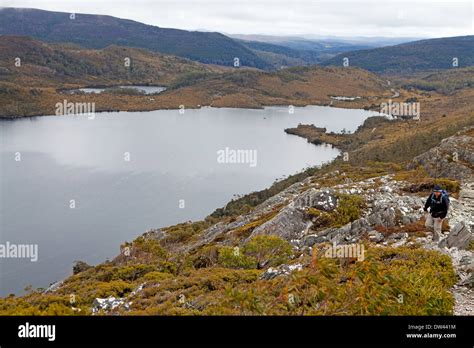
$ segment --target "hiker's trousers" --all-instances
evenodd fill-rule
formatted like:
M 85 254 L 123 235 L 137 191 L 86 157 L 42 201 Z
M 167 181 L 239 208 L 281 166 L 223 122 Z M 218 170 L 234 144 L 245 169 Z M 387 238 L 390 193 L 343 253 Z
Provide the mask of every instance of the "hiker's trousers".
M 442 229 L 442 225 L 443 219 L 441 218 L 434 218 L 430 215 L 432 214 L 427 213 L 426 216 L 425 226 L 430 229 L 434 232 L 433 240 L 437 241 L 441 237 Z

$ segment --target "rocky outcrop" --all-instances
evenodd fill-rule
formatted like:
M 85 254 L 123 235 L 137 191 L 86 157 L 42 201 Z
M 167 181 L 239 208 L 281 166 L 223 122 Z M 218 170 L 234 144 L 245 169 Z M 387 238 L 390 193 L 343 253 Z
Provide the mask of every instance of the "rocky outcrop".
M 474 129 L 472 127 L 459 132 L 455 135 L 442 140 L 439 146 L 435 147 L 424 153 L 414 158 L 409 168 L 413 169 L 421 165 L 433 177 L 441 177 L 452 178 L 465 181 L 467 178 L 472 176 L 472 171 L 474 167 L 474 138 L 468 134 Z
M 296 247 L 309 247 L 321 242 L 352 243 L 367 235 L 373 242 L 382 242 L 384 238 L 375 228 L 387 228 L 406 225 L 418 221 L 422 216 L 423 199 L 415 195 L 408 195 L 402 190 L 407 184 L 402 181 L 394 181 L 392 175 L 388 175 L 356 182 L 347 181 L 347 183 L 330 187 L 321 187 L 317 184 L 311 184 L 311 178 L 302 183 L 295 184 L 274 197 L 258 206 L 250 213 L 239 217 L 233 222 L 221 222 L 214 225 L 205 231 L 194 247 L 212 242 L 218 237 L 222 237 L 227 233 L 258 220 L 262 216 L 284 205 L 275 216 L 259 226 L 255 227 L 250 235 L 244 242 L 258 235 L 266 234 L 276 235 L 289 241 Z M 361 196 L 367 205 L 360 218 L 341 227 L 320 228 L 315 225 L 316 221 L 306 215 L 307 208 L 313 208 L 323 212 L 331 213 L 339 206 L 338 198 L 340 194 Z M 339 171 L 327 174 L 328 177 L 338 175 Z
M 474 289 L 474 274 L 472 274 L 469 276 L 464 280 L 460 283 L 462 285 L 472 289 L 473 287 Z
M 464 222 L 470 229 L 472 231 L 474 231 L 474 213 L 473 215 L 474 207 L 474 175 L 472 178 L 467 180 L 462 184 L 458 199 L 452 198 L 450 204 L 451 208 L 450 219 L 450 223 L 453 227 L 460 222 Z
M 289 241 L 300 240 L 308 230 L 311 224 L 304 220 L 304 214 L 302 210 L 294 207 L 293 205 L 289 205 L 281 210 L 274 218 L 255 229 L 252 233 L 249 238 L 250 239 L 257 235 L 268 234 L 277 235 Z
M 125 298 L 118 298 L 111 296 L 104 298 L 98 298 L 94 299 L 92 306 L 92 314 L 96 314 L 103 313 L 107 314 L 116 309 L 122 308 L 128 311 L 132 303 L 130 300 L 131 298 L 142 291 L 145 285 L 144 282 L 135 289 Z
M 199 241 L 189 246 L 186 246 L 184 250 L 187 251 L 191 250 L 203 245 L 213 242 L 217 237 L 225 235 L 228 232 L 244 226 L 277 209 L 283 205 L 288 204 L 296 197 L 310 180 L 312 178 L 307 178 L 306 180 L 296 183 L 279 193 L 266 200 L 266 201 L 254 208 L 251 213 L 239 216 L 235 221 L 229 223 L 221 222 L 217 223 L 206 230 L 201 237 Z
M 336 191 L 329 189 L 325 189 L 319 190 L 315 188 L 310 189 L 305 191 L 297 197 L 294 201 L 294 206 L 298 208 L 303 208 L 310 207 L 318 209 L 324 211 L 329 212 L 334 210 L 337 206 L 337 200 Z
M 456 224 L 451 230 L 447 238 L 444 239 L 439 243 L 439 247 L 445 247 L 450 248 L 455 247 L 459 249 L 467 249 L 471 240 L 472 240 L 472 236 L 471 232 L 469 228 L 464 221 L 463 221 Z
M 107 298 L 97 298 L 93 301 L 92 308 L 92 312 L 93 314 L 97 314 L 102 311 L 107 312 L 108 312 L 122 306 L 126 309 L 130 308 L 129 307 L 129 304 L 125 302 L 125 299 L 121 298 L 116 298 L 112 296 L 111 296 Z
M 380 243 L 384 237 L 373 228 L 378 227 L 387 228 L 406 225 L 418 221 L 422 216 L 423 199 L 416 196 L 407 195 L 401 190 L 405 183 L 392 180 L 392 176 L 378 177 L 380 187 L 375 187 L 375 179 L 370 179 L 359 182 L 352 182 L 345 184 L 337 185 L 332 188 L 312 188 L 304 191 L 295 197 L 292 203 L 282 209 L 280 213 L 272 219 L 254 230 L 250 238 L 259 234 L 272 234 L 288 240 L 298 247 L 309 247 L 322 242 L 351 243 L 358 241 L 363 235 L 368 234 L 370 239 Z M 360 218 L 341 227 L 333 227 L 321 229 L 313 229 L 312 221 L 307 219 L 303 211 L 309 207 L 328 212 L 334 211 L 338 205 L 338 194 L 358 195 L 362 197 L 368 206 Z
M 315 234 L 308 234 L 303 238 L 302 243 L 306 246 L 312 246 L 318 243 L 329 242 L 338 244 L 345 243 L 351 243 L 359 240 L 361 235 L 366 232 L 367 232 L 373 229 L 365 218 L 360 218 L 339 228 L 328 228 L 321 231 Z
M 152 229 L 148 230 L 142 235 L 145 240 L 154 240 L 159 241 L 165 238 L 166 237 L 166 233 L 160 229 Z
M 61 288 L 61 286 L 65 283 L 62 281 L 58 281 L 48 285 L 50 286 L 46 289 L 45 289 L 44 293 L 51 293 L 56 291 Z

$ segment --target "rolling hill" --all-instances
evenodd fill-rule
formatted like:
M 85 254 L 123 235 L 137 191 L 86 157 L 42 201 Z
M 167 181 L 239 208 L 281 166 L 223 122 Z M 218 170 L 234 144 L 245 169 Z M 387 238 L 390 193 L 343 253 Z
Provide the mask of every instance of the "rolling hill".
M 87 48 L 101 49 L 111 45 L 117 45 L 148 49 L 157 52 L 179 56 L 204 63 L 234 66 L 234 57 L 238 57 L 241 65 L 263 69 L 272 69 L 271 64 L 265 61 L 244 45 L 222 34 L 214 32 L 201 32 L 162 28 L 128 20 L 103 15 L 75 14 L 75 18 L 71 19 L 69 13 L 55 12 L 33 9 L 2 8 L 0 12 L 0 35 L 17 35 L 30 36 L 48 42 L 64 43 L 68 42 L 77 44 Z
M 416 89 L 426 91 L 436 91 L 448 94 L 451 94 L 457 90 L 466 89 L 474 89 L 474 66 L 471 67 L 443 70 L 428 74 L 419 78 L 412 78 L 402 79 L 400 84 L 403 88 L 410 89 Z
M 242 44 L 250 49 L 263 59 L 271 63 L 275 66 L 299 66 L 316 64 L 322 61 L 321 56 L 321 52 L 316 51 L 295 49 L 279 45 L 269 43 L 253 41 L 237 40 Z
M 138 82 L 142 83 L 168 86 L 178 79 L 182 79 L 189 75 L 206 74 L 226 70 L 227 68 L 203 64 L 179 57 L 160 54 L 143 49 L 116 46 L 112 45 L 100 50 L 86 49 L 70 44 L 57 44 L 47 43 L 27 37 L 17 36 L 0 36 L 0 83 L 9 84 L 15 87 L 22 86 L 45 88 L 43 87 L 63 87 L 69 85 L 102 85 Z M 130 67 L 125 66 L 125 58 L 130 58 Z M 19 66 L 15 65 L 17 57 L 21 59 Z
M 328 104 L 333 101 L 330 96 L 359 96 L 360 107 L 371 104 L 374 97 L 391 95 L 390 89 L 385 80 L 359 68 L 325 68 L 316 66 L 285 69 L 274 72 L 266 72 L 248 68 L 237 69 L 203 64 L 174 56 L 168 56 L 141 49 L 112 45 L 102 49 L 86 49 L 76 45 L 46 43 L 29 37 L 13 36 L 0 36 L 0 117 L 17 117 L 53 114 L 55 102 L 64 99 L 64 89 L 72 89 L 89 86 L 111 86 L 132 84 L 165 85 L 168 90 L 152 98 L 144 96 L 103 94 L 93 95 L 67 95 L 69 100 L 95 102 L 97 111 L 123 110 L 151 110 L 165 108 L 177 108 L 181 105 L 190 108 L 206 105 L 220 107 L 261 107 L 265 105 L 289 105 Z M 124 57 L 129 57 L 132 63 L 130 68 L 124 66 Z M 16 58 L 21 58 L 21 66 L 15 66 Z
M 458 58 L 458 67 L 466 67 L 474 65 L 474 36 L 462 36 L 460 37 L 453 37 L 423 40 L 391 46 L 351 52 L 340 54 L 324 62 L 323 65 L 332 65 L 341 66 L 344 57 L 348 57 L 350 66 L 360 67 L 367 70 L 378 73 L 391 74 L 408 74 L 416 72 L 431 71 L 439 69 L 448 69 L 453 68 L 453 59 Z

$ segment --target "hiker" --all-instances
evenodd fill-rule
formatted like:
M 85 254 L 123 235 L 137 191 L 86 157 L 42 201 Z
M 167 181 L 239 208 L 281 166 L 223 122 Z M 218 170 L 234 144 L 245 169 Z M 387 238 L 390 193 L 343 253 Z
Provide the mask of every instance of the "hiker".
M 426 214 L 426 219 L 425 226 L 429 229 L 433 231 L 433 241 L 439 241 L 441 236 L 442 228 L 442 223 L 448 212 L 449 204 L 449 198 L 448 193 L 444 190 L 438 185 L 435 185 L 432 192 L 428 198 L 426 202 L 424 207 L 424 211 L 427 212 L 429 207 L 429 213 Z

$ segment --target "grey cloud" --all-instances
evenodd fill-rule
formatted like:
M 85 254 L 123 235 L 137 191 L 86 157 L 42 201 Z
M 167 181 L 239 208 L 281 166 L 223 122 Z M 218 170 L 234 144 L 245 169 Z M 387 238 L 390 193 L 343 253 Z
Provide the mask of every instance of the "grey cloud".
M 202 29 L 231 33 L 280 35 L 329 35 L 352 36 L 375 36 L 436 37 L 473 34 L 473 6 L 470 0 L 459 1 L 397 0 L 380 1 L 370 0 L 355 1 L 341 0 L 325 1 L 303 0 L 201 0 L 197 1 L 185 0 L 72 0 L 45 0 L 41 1 L 23 0 L 2 0 L 3 6 L 22 7 L 31 7 L 57 11 L 104 14 L 125 18 L 163 27 L 171 27 L 191 30 Z

